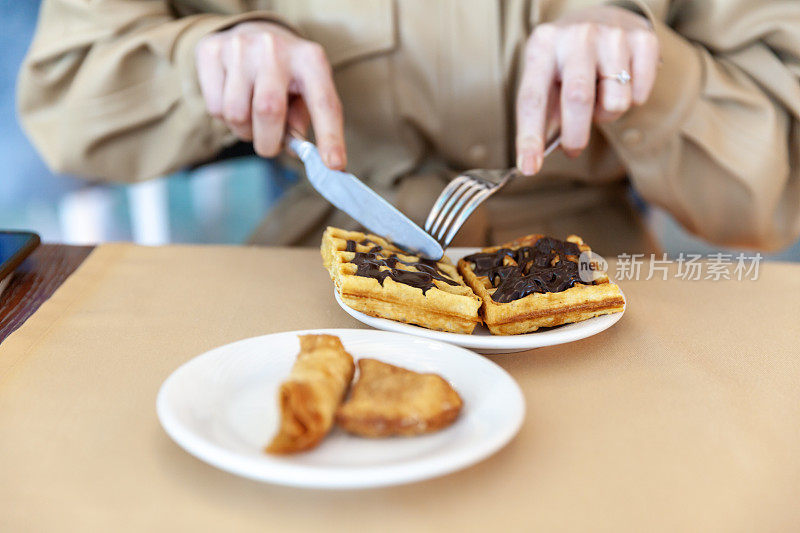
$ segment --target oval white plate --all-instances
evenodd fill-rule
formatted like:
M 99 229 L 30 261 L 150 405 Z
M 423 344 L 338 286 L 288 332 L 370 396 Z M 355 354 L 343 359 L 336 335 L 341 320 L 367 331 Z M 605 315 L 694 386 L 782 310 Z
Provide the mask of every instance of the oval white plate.
M 437 331 L 405 323 L 367 315 L 348 306 L 342 301 L 337 291 L 334 289 L 335 298 L 340 307 L 357 320 L 376 329 L 409 334 L 441 341 L 468 348 L 483 354 L 494 354 L 511 353 L 576 341 L 594 335 L 607 329 L 620 320 L 624 312 L 602 315 L 585 321 L 544 329 L 528 334 L 501 336 L 492 335 L 485 326 L 479 325 L 471 335 Z M 479 248 L 452 248 L 448 250 L 448 255 L 454 263 L 466 255 L 479 251 Z
M 467 350 L 440 342 L 401 334 L 368 330 L 333 329 L 286 332 L 247 339 L 219 347 L 196 357 L 178 368 L 162 385 L 157 400 L 158 417 L 165 430 L 176 443 L 196 457 L 223 470 L 252 479 L 291 486 L 329 489 L 362 488 L 401 484 L 438 476 L 472 465 L 499 450 L 518 432 L 524 417 L 524 399 L 516 382 L 498 365 Z M 279 385 L 288 375 L 299 350 L 298 334 L 329 333 L 339 336 L 345 347 L 356 359 L 369 357 L 417 371 L 438 373 L 449 381 L 464 399 L 464 409 L 454 424 L 438 432 L 418 437 L 377 439 L 358 438 L 335 428 L 318 447 L 310 451 L 288 456 L 267 455 L 263 450 L 277 429 L 279 421 L 277 394 Z

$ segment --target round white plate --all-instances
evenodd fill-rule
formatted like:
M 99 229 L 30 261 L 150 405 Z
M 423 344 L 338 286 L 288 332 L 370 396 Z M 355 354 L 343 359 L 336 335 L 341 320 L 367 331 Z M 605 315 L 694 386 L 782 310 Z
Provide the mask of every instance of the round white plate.
M 563 325 L 551 328 L 544 328 L 532 333 L 518 335 L 500 336 L 492 335 L 484 325 L 479 325 L 471 335 L 437 331 L 396 321 L 367 315 L 348 306 L 342 300 L 334 288 L 334 295 L 337 302 L 347 313 L 357 320 L 376 329 L 404 333 L 445 342 L 468 348 L 483 354 L 497 354 L 518 352 L 542 347 L 568 343 L 592 336 L 607 329 L 620 320 L 624 312 L 602 315 L 585 321 Z M 464 256 L 477 252 L 479 248 L 448 248 L 448 255 L 454 263 Z
M 158 417 L 165 430 L 176 443 L 196 457 L 223 470 L 252 479 L 291 486 L 330 489 L 361 488 L 401 484 L 438 476 L 472 465 L 499 450 L 518 432 L 524 417 L 524 399 L 516 382 L 498 365 L 463 348 L 419 337 L 371 330 L 332 329 L 286 332 L 247 339 L 219 347 L 196 357 L 178 368 L 162 385 L 157 400 Z M 417 437 L 374 439 L 358 438 L 336 428 L 313 450 L 287 456 L 270 455 L 262 451 L 277 429 L 279 422 L 277 394 L 280 383 L 287 377 L 299 350 L 298 334 L 329 333 L 339 336 L 348 352 L 356 359 L 369 357 L 417 371 L 437 373 L 449 381 L 465 401 L 462 412 L 454 424 L 438 432 Z

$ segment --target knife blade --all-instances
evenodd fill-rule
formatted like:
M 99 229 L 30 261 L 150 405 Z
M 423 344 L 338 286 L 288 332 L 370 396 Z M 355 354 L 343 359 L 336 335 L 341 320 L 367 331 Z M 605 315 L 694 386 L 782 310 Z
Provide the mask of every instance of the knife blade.
M 443 248 L 434 238 L 355 176 L 349 173 L 332 170 L 325 166 L 316 146 L 310 142 L 289 134 L 287 141 L 289 147 L 301 160 L 304 164 L 309 181 L 316 190 L 332 204 L 349 215 L 365 227 L 368 231 L 383 237 L 399 246 L 429 259 L 440 260 L 443 256 Z

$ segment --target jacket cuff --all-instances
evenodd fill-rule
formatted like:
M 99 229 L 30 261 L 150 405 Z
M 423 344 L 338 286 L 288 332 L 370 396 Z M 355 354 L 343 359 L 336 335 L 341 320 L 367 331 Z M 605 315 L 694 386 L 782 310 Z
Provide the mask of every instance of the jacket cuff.
M 654 26 L 656 19 L 650 7 L 642 0 L 609 0 L 605 2 L 608 5 L 614 6 L 626 9 L 635 13 L 649 20 L 651 26 Z
M 654 28 L 659 44 L 662 61 L 657 73 L 652 93 L 645 104 L 630 109 L 618 120 L 600 125 L 601 130 L 629 171 L 643 197 L 647 199 L 667 199 L 675 196 L 668 188 L 666 180 L 659 180 L 658 176 L 666 171 L 653 172 L 654 165 L 663 159 L 665 145 L 675 138 L 676 133 L 686 124 L 701 94 L 703 75 L 703 67 L 700 50 L 660 21 L 654 20 Z

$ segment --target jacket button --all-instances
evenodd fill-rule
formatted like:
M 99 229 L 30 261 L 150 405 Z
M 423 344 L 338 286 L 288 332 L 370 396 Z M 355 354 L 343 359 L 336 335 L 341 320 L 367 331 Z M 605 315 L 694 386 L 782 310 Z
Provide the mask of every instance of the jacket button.
M 488 155 L 488 150 L 486 146 L 482 144 L 475 144 L 470 147 L 467 152 L 467 156 L 470 162 L 477 165 L 483 164 L 485 162 Z
M 624 144 L 630 147 L 633 147 L 641 143 L 643 139 L 643 134 L 641 130 L 632 128 L 625 130 L 622 134 L 621 139 Z

